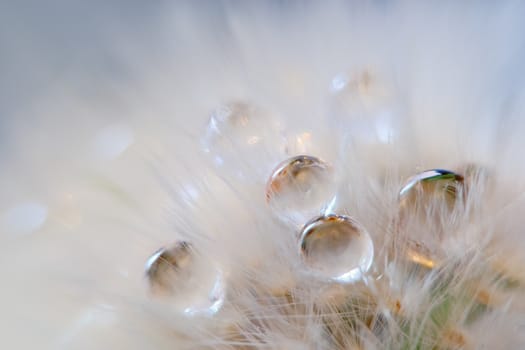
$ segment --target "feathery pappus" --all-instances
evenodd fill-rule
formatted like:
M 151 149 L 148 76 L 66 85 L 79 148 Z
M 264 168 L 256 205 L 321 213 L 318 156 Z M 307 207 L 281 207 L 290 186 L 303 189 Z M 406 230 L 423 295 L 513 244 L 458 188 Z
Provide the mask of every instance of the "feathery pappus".
M 1 145 L 0 248 L 4 280 L 0 295 L 2 329 L 0 347 L 22 349 L 288 349 L 525 349 L 525 220 L 522 216 L 525 209 L 525 46 L 525 4 L 515 1 L 477 3 L 446 1 L 279 1 L 257 2 L 224 1 L 139 3 L 111 1 L 8 4 L 0 16 L 6 34 L 0 34 L 3 76 L 0 112 Z

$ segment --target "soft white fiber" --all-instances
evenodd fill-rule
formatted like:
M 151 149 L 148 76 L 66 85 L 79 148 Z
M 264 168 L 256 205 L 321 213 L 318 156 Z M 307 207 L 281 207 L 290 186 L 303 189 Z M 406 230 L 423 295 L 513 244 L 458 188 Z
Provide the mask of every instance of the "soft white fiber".
M 223 1 L 23 1 L 0 4 L 0 218 L 0 349 L 525 349 L 525 196 L 525 4 L 519 1 Z M 277 163 L 297 154 L 317 156 L 332 165 L 338 192 L 333 210 L 356 219 L 368 231 L 374 243 L 374 264 L 364 280 L 348 285 L 326 282 L 310 275 L 300 255 L 297 241 L 300 228 L 278 218 L 266 203 L 266 182 Z M 462 173 L 469 185 L 464 209 L 450 213 L 433 203 L 451 229 L 440 240 L 424 240 L 430 250 L 439 252 L 432 270 L 405 261 L 410 247 L 404 232 L 396 233 L 399 191 L 409 176 L 433 167 Z M 150 254 L 178 240 L 190 241 L 198 256 L 211 260 L 222 274 L 224 293 L 222 308 L 215 314 L 181 312 L 170 300 L 150 294 L 144 268 Z M 246 103 L 260 112 L 251 140 L 244 144 L 227 131 L 219 146 L 206 140 L 209 117 L 228 103 Z M 435 227 L 422 225 L 410 232 L 432 237 Z

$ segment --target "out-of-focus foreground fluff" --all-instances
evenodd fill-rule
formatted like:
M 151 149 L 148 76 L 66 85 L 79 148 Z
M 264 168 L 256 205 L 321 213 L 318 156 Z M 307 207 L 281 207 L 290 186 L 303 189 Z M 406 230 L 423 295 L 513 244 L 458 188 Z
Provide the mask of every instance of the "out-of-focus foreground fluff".
M 6 349 L 525 349 L 525 195 L 525 4 L 519 1 L 485 2 L 429 1 L 262 2 L 14 1 L 0 5 L 0 163 L 0 270 L 0 348 Z

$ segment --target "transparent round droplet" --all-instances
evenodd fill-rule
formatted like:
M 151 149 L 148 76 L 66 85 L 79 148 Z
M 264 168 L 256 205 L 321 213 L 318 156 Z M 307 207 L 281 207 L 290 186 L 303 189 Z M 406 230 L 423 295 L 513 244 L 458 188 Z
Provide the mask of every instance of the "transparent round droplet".
M 4 228 L 5 232 L 11 232 L 17 234 L 24 234 L 31 233 L 41 228 L 48 218 L 48 207 L 37 202 L 30 201 L 19 204 L 11 208 L 0 217 L 0 228 Z
M 205 134 L 202 140 L 204 152 L 209 155 L 213 163 L 223 174 L 245 180 L 252 180 L 256 178 L 263 179 L 271 169 L 273 165 L 285 154 L 286 142 L 282 123 L 273 115 L 253 105 L 243 102 L 235 102 L 223 106 L 217 109 L 211 114 Z
M 94 145 L 97 155 L 108 160 L 115 159 L 127 150 L 134 141 L 134 135 L 133 131 L 129 126 L 121 124 L 112 124 L 100 130 L 96 135 L 94 141 Z
M 463 176 L 447 170 L 437 169 L 431 169 L 420 173 L 410 178 L 400 191 L 399 196 L 400 206 L 397 230 L 399 238 L 397 239 L 398 251 L 404 251 L 410 261 L 428 268 L 434 267 L 439 259 L 441 248 L 441 241 L 446 235 L 450 235 L 463 216 L 464 190 Z
M 317 216 L 325 212 L 329 212 L 334 205 L 336 198 L 336 189 L 333 171 L 329 165 L 315 157 L 303 155 L 290 158 L 278 165 L 272 174 L 267 184 L 266 193 L 267 202 L 273 211 L 281 220 L 302 226 L 307 221 L 312 217 Z
M 300 238 L 300 248 L 303 259 L 308 268 L 317 276 L 342 283 L 351 283 L 361 280 L 372 264 L 374 256 L 374 250 L 373 243 L 367 231 L 358 223 L 348 216 L 332 215 L 316 217 L 304 226 Z
M 195 252 L 191 245 L 185 242 L 178 242 L 171 246 L 160 249 L 149 258 L 146 264 L 146 271 L 151 293 L 155 296 L 167 299 L 176 310 L 187 315 L 213 315 L 223 306 L 225 290 L 223 277 L 221 271 L 217 268 L 207 259 Z
M 362 144 L 391 144 L 398 133 L 395 124 L 396 105 L 393 101 L 389 88 L 369 68 L 355 74 L 339 74 L 334 77 L 331 84 L 331 95 L 329 116 L 339 125 L 345 125 L 345 134 Z
M 447 170 L 437 169 L 432 169 L 420 173 L 410 178 L 400 191 L 399 196 L 401 211 L 402 216 L 416 216 L 420 219 L 426 221 L 430 220 L 438 222 L 443 220 L 443 215 L 450 215 L 454 209 L 463 203 L 463 176 Z

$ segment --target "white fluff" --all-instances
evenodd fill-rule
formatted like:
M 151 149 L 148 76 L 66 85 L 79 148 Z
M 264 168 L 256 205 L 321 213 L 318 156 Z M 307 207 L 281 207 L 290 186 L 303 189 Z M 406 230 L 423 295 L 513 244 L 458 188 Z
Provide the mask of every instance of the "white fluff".
M 516 349 L 525 347 L 524 249 L 525 123 L 525 5 L 517 1 L 484 3 L 444 1 L 348 2 L 117 2 L 8 3 L 0 13 L 0 69 L 5 70 L 0 87 L 0 162 L 0 270 L 4 279 L 0 294 L 0 349 L 45 349 L 329 349 L 333 348 L 392 349 Z M 275 163 L 295 154 L 313 154 L 333 164 L 339 186 L 337 212 L 353 216 L 368 230 L 375 244 L 374 272 L 384 278 L 347 286 L 323 283 L 307 275 L 297 250 L 297 230 L 279 222 L 265 204 L 265 183 Z M 466 212 L 457 213 L 458 234 L 452 234 L 440 243 L 445 255 L 442 267 L 414 278 L 414 267 L 401 264 L 402 248 L 390 255 L 400 188 L 408 177 L 427 168 L 442 168 L 462 172 L 469 163 L 484 169 L 483 177 L 471 179 Z M 224 275 L 226 294 L 223 308 L 214 316 L 180 314 L 170 302 L 150 296 L 143 266 L 156 249 L 181 239 L 190 241 L 201 253 L 217 263 Z M 241 148 L 220 167 L 203 151 L 202 141 L 211 112 L 232 100 L 250 103 L 281 124 L 283 133 L 263 141 L 258 149 Z M 467 320 L 478 299 L 490 305 L 471 321 Z M 369 315 L 382 315 L 369 325 Z M 350 327 L 344 316 L 357 322 Z

